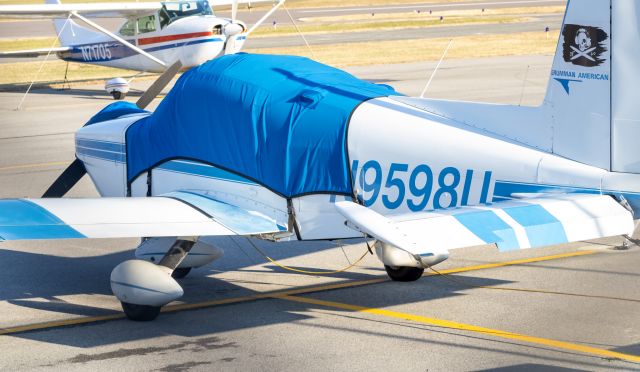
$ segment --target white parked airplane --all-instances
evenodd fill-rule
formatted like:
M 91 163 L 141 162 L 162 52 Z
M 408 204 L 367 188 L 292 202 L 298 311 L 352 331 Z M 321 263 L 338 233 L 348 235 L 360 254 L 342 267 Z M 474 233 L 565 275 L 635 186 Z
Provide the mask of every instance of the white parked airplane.
M 236 235 L 275 240 L 327 240 L 367 236 L 376 239 L 376 252 L 393 281 L 416 281 L 426 268 L 446 260 L 451 249 L 493 243 L 501 250 L 528 248 L 633 233 L 635 215 L 640 209 L 640 153 L 634 143 L 640 136 L 640 110 L 634 88 L 640 85 L 636 67 L 640 61 L 640 33 L 626 32 L 640 21 L 640 5 L 634 0 L 570 0 L 552 68 L 547 95 L 540 107 L 525 107 L 402 97 L 391 88 L 365 82 L 339 70 L 300 57 L 238 54 L 221 57 L 186 72 L 152 114 L 125 102 L 115 102 L 96 115 L 76 133 L 76 159 L 41 199 L 0 200 L 0 240 L 132 237 L 145 237 L 135 253 L 139 259 L 123 262 L 112 271 L 111 286 L 129 319 L 148 320 L 156 317 L 161 307 L 184 294 L 174 278 L 221 256 L 221 251 L 212 244 L 209 236 Z M 103 197 L 83 199 L 59 199 L 87 172 Z M 146 103 L 163 85 L 159 82 L 141 100 Z
M 36 5 L 12 5 L 0 6 L 0 18 L 53 18 L 61 47 L 7 52 L 0 52 L 0 58 L 33 57 L 55 53 L 61 60 L 148 72 L 162 72 L 177 61 L 181 62 L 183 68 L 193 67 L 223 54 L 232 54 L 240 51 L 250 33 L 263 23 L 286 0 L 187 0 L 160 2 L 126 3 L 92 3 L 60 4 L 59 0 L 47 0 L 48 4 Z M 272 2 L 275 6 L 250 28 L 236 18 L 239 3 L 255 3 Z M 123 99 L 128 89 L 128 82 L 120 78 L 107 83 L 107 91 L 117 99 Z M 92 18 L 121 18 L 127 19 L 117 32 L 112 32 L 94 22 Z M 232 19 L 215 17 L 211 6 L 232 5 Z M 74 22 L 75 18 L 89 27 L 84 27 Z

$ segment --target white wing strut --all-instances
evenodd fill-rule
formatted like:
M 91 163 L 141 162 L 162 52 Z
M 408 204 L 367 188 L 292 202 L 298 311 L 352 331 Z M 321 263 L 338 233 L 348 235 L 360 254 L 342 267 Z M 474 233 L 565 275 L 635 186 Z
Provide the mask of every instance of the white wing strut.
M 281 6 L 284 4 L 285 0 L 280 0 L 273 6 L 271 10 L 270 10 L 259 20 L 247 31 L 245 35 L 247 36 L 250 34 L 258 27 L 268 18 Z

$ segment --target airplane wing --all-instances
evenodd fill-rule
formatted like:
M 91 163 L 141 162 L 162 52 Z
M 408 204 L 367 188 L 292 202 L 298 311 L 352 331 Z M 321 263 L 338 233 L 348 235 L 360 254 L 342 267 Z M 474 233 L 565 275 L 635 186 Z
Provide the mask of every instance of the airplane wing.
M 274 218 L 255 211 L 247 210 L 215 199 L 203 193 L 187 191 L 179 191 L 156 197 L 74 199 L 70 198 L 30 199 L 8 199 L 0 200 L 0 240 L 25 240 L 91 238 L 141 237 L 251 235 L 282 232 L 287 230 L 287 226 L 279 225 Z
M 348 226 L 365 233 L 377 239 L 414 254 L 423 256 L 432 253 L 440 253 L 451 249 L 488 244 L 496 244 L 501 251 L 538 247 L 633 233 L 634 228 L 633 217 L 630 212 L 614 200 L 611 196 L 587 194 L 565 194 L 561 195 L 546 195 L 531 199 L 499 202 L 486 206 L 465 207 L 435 212 L 425 212 L 385 217 L 370 209 L 355 203 L 347 201 L 337 202 L 335 206 L 347 221 Z
M 0 6 L 0 18 L 43 18 L 47 19 L 54 18 L 67 18 L 72 11 L 90 18 L 116 18 L 137 17 L 154 13 L 159 10 L 163 5 L 159 2 L 130 2 L 128 3 L 76 3 L 48 4 L 26 5 L 8 5 Z
M 72 3 L 50 4 L 18 5 L 8 5 L 0 6 L 0 18 L 29 18 L 34 19 L 67 18 L 70 13 L 75 12 L 89 18 L 117 18 L 138 17 L 154 13 L 163 7 L 161 2 L 123 2 L 119 3 Z M 209 0 L 210 6 L 231 6 L 235 2 L 232 0 Z M 237 4 L 272 3 L 278 3 L 278 1 L 270 0 L 238 0 Z
M 32 58 L 37 57 L 42 55 L 53 54 L 60 52 L 64 52 L 69 51 L 73 48 L 69 47 L 57 47 L 55 48 L 48 48 L 25 50 L 4 52 L 0 52 L 0 58 Z

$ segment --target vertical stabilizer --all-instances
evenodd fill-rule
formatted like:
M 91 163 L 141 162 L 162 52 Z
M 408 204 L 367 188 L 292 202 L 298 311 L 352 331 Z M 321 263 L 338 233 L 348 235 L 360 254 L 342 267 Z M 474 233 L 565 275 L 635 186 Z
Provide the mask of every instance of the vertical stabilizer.
M 587 164 L 611 170 L 611 39 L 611 0 L 569 0 L 553 63 L 548 89 L 543 105 L 550 112 L 553 119 L 553 153 Z M 637 34 L 638 28 L 633 30 Z M 632 3 L 636 0 L 628 0 Z
M 54 19 L 53 21 L 61 46 L 67 46 L 81 44 L 86 42 L 91 38 L 100 34 L 79 25 L 70 19 Z M 45 0 L 45 4 L 61 4 L 60 0 Z
M 636 89 L 640 88 L 640 75 L 638 71 L 640 64 L 640 2 L 636 0 L 612 0 L 612 7 L 612 89 L 611 120 L 612 136 L 611 140 L 612 152 L 612 170 L 617 172 L 640 173 L 640 149 L 636 141 L 640 139 L 640 108 L 639 95 Z

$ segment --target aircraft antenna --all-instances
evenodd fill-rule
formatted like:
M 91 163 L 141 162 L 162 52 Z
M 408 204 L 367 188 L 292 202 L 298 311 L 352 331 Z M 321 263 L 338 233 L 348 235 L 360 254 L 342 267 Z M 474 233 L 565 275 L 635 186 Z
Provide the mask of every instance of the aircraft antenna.
M 16 109 L 18 111 L 20 111 L 24 102 L 32 87 L 35 82 L 40 74 L 52 51 L 55 46 L 56 42 L 58 41 L 60 36 L 64 30 L 70 19 L 72 15 L 70 13 L 65 22 L 62 27 L 61 27 L 48 52 L 41 64 L 34 78 L 29 85 L 27 90 L 23 96 Z M 66 72 L 65 75 L 66 77 Z
M 520 99 L 518 106 L 521 106 L 522 104 L 523 99 L 525 91 L 526 84 L 528 76 L 529 68 L 530 70 L 530 65 L 527 65 L 527 68 L 526 68 L 522 86 L 521 94 Z
M 420 98 L 424 98 L 425 95 L 434 77 L 437 72 L 447 53 L 453 42 L 453 39 L 450 39 L 448 44 L 443 53 L 440 59 L 430 77 L 422 92 L 420 96 Z
M 314 57 L 315 59 L 315 55 L 311 47 L 302 31 L 299 28 L 291 14 L 287 8 L 286 5 L 282 4 L 283 8 L 286 12 L 297 32 L 299 33 L 310 52 L 313 59 Z

